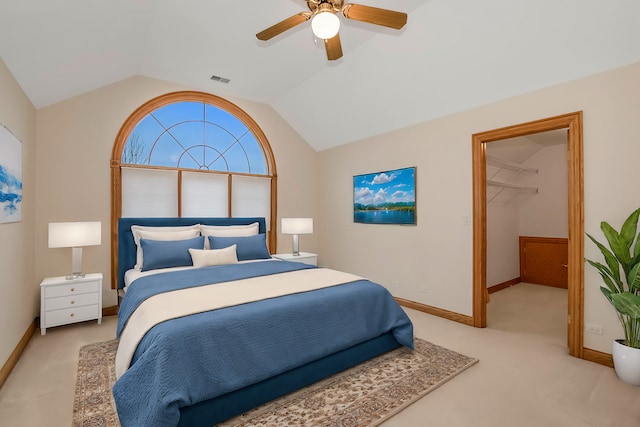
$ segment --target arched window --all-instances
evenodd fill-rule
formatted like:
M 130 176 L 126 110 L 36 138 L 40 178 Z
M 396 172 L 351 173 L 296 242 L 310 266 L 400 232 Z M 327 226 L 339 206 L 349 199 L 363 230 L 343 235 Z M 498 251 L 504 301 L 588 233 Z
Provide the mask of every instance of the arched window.
M 122 126 L 114 143 L 111 162 L 112 180 L 112 277 L 117 277 L 117 222 L 120 217 L 243 217 L 262 216 L 266 218 L 268 233 L 267 239 L 270 250 L 275 253 L 276 188 L 277 175 L 272 151 L 264 133 L 249 115 L 231 102 L 210 94 L 184 91 L 167 94 L 150 100 L 132 113 Z

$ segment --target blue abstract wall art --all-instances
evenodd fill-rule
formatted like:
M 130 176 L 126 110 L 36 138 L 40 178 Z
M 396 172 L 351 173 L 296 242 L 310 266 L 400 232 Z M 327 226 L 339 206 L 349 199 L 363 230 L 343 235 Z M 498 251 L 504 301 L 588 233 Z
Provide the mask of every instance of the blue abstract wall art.
M 0 223 L 18 222 L 21 221 L 22 190 L 22 144 L 6 127 L 0 124 Z
M 372 224 L 395 224 L 416 225 L 416 200 L 415 196 L 416 170 L 415 166 L 406 168 L 354 176 L 353 180 L 354 194 L 354 222 Z

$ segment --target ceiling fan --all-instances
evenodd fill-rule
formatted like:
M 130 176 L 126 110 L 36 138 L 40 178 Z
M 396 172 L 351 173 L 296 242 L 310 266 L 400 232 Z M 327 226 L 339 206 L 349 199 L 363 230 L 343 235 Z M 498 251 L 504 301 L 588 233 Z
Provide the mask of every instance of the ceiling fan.
M 336 14 L 340 11 L 345 18 L 383 26 L 395 29 L 401 29 L 406 23 L 408 14 L 395 11 L 368 6 L 348 3 L 344 4 L 342 0 L 305 0 L 310 12 L 302 12 L 288 18 L 256 34 L 257 39 L 264 41 L 268 40 L 304 22 L 311 20 L 312 29 L 317 38 L 323 38 L 328 60 L 336 60 L 343 56 L 340 38 L 338 33 L 340 22 Z

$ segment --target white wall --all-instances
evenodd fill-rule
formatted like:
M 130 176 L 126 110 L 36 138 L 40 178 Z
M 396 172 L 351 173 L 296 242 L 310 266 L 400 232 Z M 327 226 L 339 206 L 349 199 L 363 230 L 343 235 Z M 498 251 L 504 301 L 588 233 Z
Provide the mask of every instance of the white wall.
M 518 202 L 517 197 L 507 204 L 497 200 L 487 204 L 486 239 L 487 243 L 486 286 L 490 287 L 520 277 L 519 264 L 519 231 Z
M 640 169 L 635 166 L 640 154 L 640 132 L 640 62 L 632 65 L 544 89 L 321 152 L 320 170 L 324 171 L 319 218 L 320 248 L 325 264 L 369 277 L 391 288 L 396 296 L 467 315 L 472 315 L 472 228 L 466 221 L 472 215 L 471 134 L 581 110 L 584 114 L 584 211 L 585 229 L 598 235 L 599 223 L 602 219 L 618 225 L 638 206 L 637 185 L 640 180 Z M 403 166 L 417 166 L 417 227 L 405 227 L 355 224 L 352 220 L 352 175 L 385 170 Z M 603 325 L 604 335 L 585 334 L 585 347 L 610 353 L 612 340 L 622 335 L 615 313 L 599 292 L 600 278 L 593 269 L 585 269 L 585 321 Z M 585 243 L 586 256 L 597 257 L 597 248 Z
M 498 187 L 487 184 L 486 193 L 487 204 L 486 209 L 486 286 L 490 287 L 519 277 L 519 225 L 518 206 L 522 199 L 535 196 L 528 192 L 522 192 L 512 189 Z M 517 185 L 518 173 L 528 173 L 523 171 L 517 171 L 502 165 L 493 164 L 489 159 L 494 158 L 509 161 L 517 164 L 540 148 L 534 145 L 522 145 L 511 139 L 504 141 L 499 141 L 486 144 L 487 163 L 485 172 L 487 181 L 493 181 Z
M 518 185 L 538 188 L 538 193 L 530 197 L 523 197 L 518 204 L 519 230 L 519 235 L 526 236 L 568 238 L 568 178 L 567 145 L 566 143 L 546 147 L 537 152 L 522 164 L 538 169 L 538 174 L 521 173 L 518 177 Z
M 0 348 L 0 368 L 4 365 L 8 358 L 39 312 L 39 284 L 34 275 L 34 233 L 35 193 L 34 189 L 35 179 L 35 128 L 36 110 L 0 58 L 0 123 L 6 126 L 22 143 L 23 167 L 22 171 L 23 187 L 22 222 L 0 224 Z

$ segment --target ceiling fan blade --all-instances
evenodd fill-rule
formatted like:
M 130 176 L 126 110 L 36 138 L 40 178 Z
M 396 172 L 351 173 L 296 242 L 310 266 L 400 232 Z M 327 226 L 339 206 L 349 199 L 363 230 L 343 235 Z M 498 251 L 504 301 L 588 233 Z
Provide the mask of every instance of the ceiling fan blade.
M 266 41 L 310 19 L 311 14 L 307 12 L 301 12 L 278 23 L 256 34 L 256 37 L 260 40 Z
M 339 34 L 338 32 L 333 38 L 324 40 L 325 46 L 326 51 L 328 60 L 337 60 L 343 56 Z
M 407 23 L 407 15 L 406 13 L 373 7 L 355 4 L 348 4 L 343 7 L 342 12 L 346 18 L 369 23 L 383 26 L 399 30 Z

